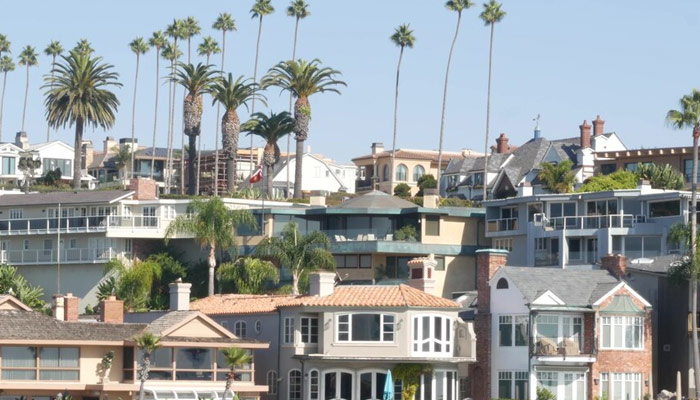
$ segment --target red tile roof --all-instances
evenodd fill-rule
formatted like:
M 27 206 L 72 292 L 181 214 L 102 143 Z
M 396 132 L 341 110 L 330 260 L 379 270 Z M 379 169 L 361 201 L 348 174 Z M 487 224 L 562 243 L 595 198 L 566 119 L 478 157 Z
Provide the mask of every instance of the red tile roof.
M 428 160 L 437 162 L 439 154 L 437 151 L 419 150 L 407 150 L 397 149 L 395 157 L 397 159 L 407 159 Z M 392 152 L 390 151 L 385 151 L 375 154 L 370 154 L 357 157 L 352 159 L 352 161 L 367 159 L 390 157 Z M 453 158 L 462 158 L 463 156 L 461 152 L 447 152 L 443 151 L 443 163 L 447 163 Z
M 296 299 L 299 296 L 289 295 L 260 295 L 238 294 L 224 294 L 211 296 L 194 301 L 190 305 L 190 309 L 197 310 L 209 315 L 221 315 L 254 314 L 275 312 L 280 304 Z

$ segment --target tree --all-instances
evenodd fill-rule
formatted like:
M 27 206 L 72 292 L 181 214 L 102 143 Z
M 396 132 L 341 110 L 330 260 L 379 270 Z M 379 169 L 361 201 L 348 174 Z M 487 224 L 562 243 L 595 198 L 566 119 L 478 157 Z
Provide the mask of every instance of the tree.
M 113 158 L 118 171 L 121 178 L 128 177 L 128 171 L 124 171 L 125 167 L 130 164 L 132 169 L 133 167 L 133 154 L 130 145 L 127 144 L 123 146 L 117 145 L 111 149 L 115 154 Z M 133 174 L 133 168 L 131 173 Z
M 29 193 L 29 188 L 34 182 L 34 176 L 36 172 L 41 166 L 41 159 L 37 157 L 37 154 L 26 151 L 23 151 L 20 155 L 17 166 L 17 169 L 23 173 L 24 177 L 24 189 L 25 193 Z
M 51 65 L 52 71 L 53 76 L 53 70 L 55 66 L 56 62 L 56 57 L 60 56 L 64 51 L 63 47 L 59 41 L 51 41 L 48 46 L 44 50 L 44 54 L 48 56 L 52 57 L 52 61 Z M 47 123 L 47 143 L 50 139 L 50 128 Z
M 394 196 L 405 198 L 411 197 L 411 190 L 409 185 L 405 183 L 399 183 L 394 187 L 393 192 Z
M 299 283 L 301 279 L 305 279 L 308 273 L 319 269 L 330 270 L 335 270 L 335 261 L 330 251 L 330 243 L 328 237 L 320 231 L 313 231 L 305 235 L 300 234 L 298 226 L 295 222 L 291 222 L 285 226 L 280 237 L 265 237 L 256 250 L 260 256 L 274 258 L 279 262 L 280 266 L 288 268 L 292 275 L 292 286 L 293 294 L 299 294 Z
M 6 35 L 2 34 L 0 34 L 0 58 L 2 58 L 2 54 L 3 52 L 8 53 L 10 53 L 11 42 L 8 40 Z
M 393 127 L 393 139 L 390 172 L 390 191 L 394 187 L 395 177 L 395 159 L 397 135 L 398 109 L 399 82 L 402 59 L 405 47 L 413 48 L 416 39 L 415 38 L 409 24 L 403 24 L 396 28 L 390 38 L 393 43 L 400 48 L 400 52 L 397 65 L 395 89 L 394 114 Z
M 271 263 L 267 261 L 255 258 L 245 257 L 247 258 L 240 258 L 234 262 L 223 263 L 216 272 L 217 278 L 222 288 L 223 293 L 229 292 L 243 294 L 263 294 L 268 282 L 275 284 L 279 283 L 279 273 L 277 268 Z
M 194 17 L 190 16 L 184 20 L 185 35 L 184 35 L 187 40 L 188 54 L 187 62 L 191 64 L 191 38 L 200 34 L 201 30 L 199 23 Z
M 176 85 L 173 83 L 172 100 L 170 103 L 169 125 L 167 160 L 169 176 L 166 186 L 167 190 L 172 190 L 172 183 L 174 158 L 173 140 L 174 142 L 174 129 L 175 109 Z M 185 39 L 187 36 L 187 29 L 184 20 L 176 19 L 172 23 L 166 27 L 166 35 L 170 37 L 173 41 L 173 48 L 178 49 L 177 45 L 178 39 Z M 171 65 L 171 79 L 175 80 L 176 72 L 175 65 L 182 54 L 177 50 L 169 55 L 176 57 Z M 183 151 L 180 157 L 184 157 L 184 132 L 182 138 Z M 180 180 L 184 181 L 184 171 L 181 170 Z
M 60 126 L 75 126 L 75 136 L 73 170 L 73 189 L 79 189 L 81 182 L 81 171 L 83 131 L 85 124 L 106 129 L 111 128 L 115 121 L 115 115 L 120 103 L 116 96 L 110 89 L 123 86 L 117 81 L 119 74 L 113 71 L 113 66 L 102 62 L 102 57 L 92 57 L 88 54 L 71 51 L 68 56 L 62 56 L 63 61 L 58 63 L 55 68 L 55 76 L 45 77 L 45 84 L 43 88 L 47 89 L 45 102 L 47 119 L 52 127 L 56 128 Z
M 259 93 L 260 87 L 257 83 L 249 79 L 244 79 L 242 75 L 234 81 L 231 73 L 229 73 L 228 78 L 224 78 L 213 85 L 213 102 L 223 106 L 225 111 L 221 121 L 222 141 L 223 154 L 226 159 L 227 179 L 227 191 L 230 193 L 234 191 L 236 187 L 237 166 L 236 162 L 240 130 L 240 121 L 237 110 L 242 104 L 248 110 L 248 103 L 257 98 L 265 104 L 266 99 L 263 95 Z
M 134 262 L 133 265 L 125 265 L 120 259 L 114 259 L 107 263 L 105 267 L 105 273 L 112 274 L 116 277 L 113 290 L 115 295 L 124 301 L 124 307 L 130 310 L 144 311 L 149 309 L 152 291 L 155 283 L 160 280 L 162 273 L 162 269 L 158 263 L 149 259 L 142 261 Z
M 251 120 L 247 121 L 242 128 L 249 135 L 256 135 L 265 141 L 263 153 L 263 163 L 266 167 L 267 184 L 266 191 L 268 198 L 272 198 L 274 168 L 280 159 L 280 149 L 277 142 L 285 136 L 290 134 L 294 130 L 295 121 L 288 112 L 284 111 L 279 113 L 275 113 L 271 112 L 269 116 L 263 113 L 256 113 L 251 116 Z
M 194 195 L 199 177 L 195 173 L 196 171 L 194 163 L 197 156 L 197 139 L 201 132 L 201 122 L 203 110 L 203 95 L 212 92 L 213 86 L 217 79 L 217 72 L 213 70 L 210 66 L 199 63 L 195 66 L 192 64 L 184 64 L 180 63 L 176 71 L 176 79 L 177 83 L 184 87 L 186 94 L 183 103 L 183 132 L 189 139 L 188 156 L 189 162 L 188 175 L 188 180 L 189 184 L 188 191 L 190 195 Z M 181 159 L 184 159 L 184 150 Z
M 191 38 L 200 34 L 201 30 L 199 23 L 195 18 L 190 16 L 184 20 L 184 37 L 187 41 L 187 63 L 191 65 Z M 181 149 L 182 155 L 180 158 L 180 171 L 181 175 L 180 186 L 180 193 L 184 194 L 184 179 L 185 161 L 184 154 L 186 150 L 185 141 L 185 135 L 184 130 L 181 136 Z M 188 192 L 193 193 L 199 186 L 199 174 L 196 174 L 196 181 L 193 187 L 193 182 L 190 178 L 189 183 Z M 189 157 L 191 176 L 194 171 L 194 158 Z M 194 155 L 198 158 L 196 149 L 194 149 Z M 192 154 L 192 150 L 190 150 L 190 155 Z
M 417 185 L 419 188 L 419 192 L 415 195 L 418 197 L 422 197 L 425 189 L 434 189 L 438 187 L 438 182 L 432 174 L 428 174 L 426 175 L 422 175 L 417 181 Z
M 222 32 L 222 40 L 221 63 L 220 68 L 223 73 L 224 68 L 226 45 L 226 31 L 236 31 L 235 21 L 229 13 L 221 13 L 211 27 Z M 220 118 L 220 104 L 217 103 L 216 129 L 215 140 L 215 146 L 214 150 L 215 154 L 214 189 L 214 195 L 218 197 L 219 169 L 219 154 L 218 150 L 219 136 L 219 126 L 218 122 Z
M 166 233 L 166 244 L 175 234 L 182 233 L 192 234 L 202 248 L 208 248 L 208 263 L 209 271 L 208 296 L 214 295 L 214 271 L 216 267 L 216 247 L 225 249 L 235 245 L 235 231 L 240 227 L 253 227 L 257 225 L 253 216 L 248 210 L 229 210 L 218 196 L 207 200 L 194 199 L 188 206 L 187 214 L 178 216 L 170 225 Z
M 175 68 L 175 64 L 182 55 L 181 51 L 171 43 L 167 43 L 163 48 L 162 53 L 163 58 L 170 61 L 170 71 L 169 83 L 168 106 L 168 130 L 167 147 L 166 164 L 165 169 L 167 173 L 165 176 L 165 184 L 166 190 L 170 190 L 172 181 L 173 171 L 172 163 L 173 151 L 172 144 L 173 138 L 174 104 L 174 91 L 175 81 L 174 76 Z
M 139 400 L 144 400 L 145 396 L 145 383 L 149 377 L 151 362 L 151 356 L 157 349 L 161 347 L 161 341 L 159 337 L 149 332 L 143 332 L 142 334 L 134 338 L 136 345 L 142 354 L 139 371 L 140 386 L 139 395 Z
M 483 5 L 484 9 L 480 15 L 486 26 L 490 26 L 489 62 L 487 93 L 486 118 L 485 149 L 484 155 L 485 159 L 483 177 L 484 175 L 483 194 L 483 200 L 487 200 L 487 191 L 488 183 L 485 178 L 488 176 L 488 154 L 489 138 L 490 116 L 491 83 L 493 52 L 494 32 L 495 24 L 499 22 L 505 17 L 506 13 L 501 8 L 501 4 L 500 4 L 494 0 L 491 0 Z
M 6 55 L 0 58 L 0 70 L 3 74 L 3 80 L 2 93 L 0 96 L 0 141 L 2 141 L 2 123 L 4 106 L 4 102 L 5 92 L 7 84 L 7 76 L 9 72 L 14 71 L 15 65 L 11 57 Z
M 652 188 L 671 190 L 680 190 L 684 188 L 684 177 L 679 171 L 669 164 L 644 164 L 638 163 L 635 174 L 638 179 L 648 180 Z
M 700 136 L 700 90 L 694 88 L 690 94 L 683 96 L 680 101 L 680 110 L 668 110 L 666 117 L 666 122 L 677 130 L 692 128 L 693 150 L 693 168 L 691 182 L 691 207 L 690 211 L 691 233 L 690 259 L 693 266 L 690 278 L 691 312 L 691 322 L 693 327 L 697 326 L 697 307 L 698 297 L 697 282 L 699 273 L 697 245 L 697 208 L 698 168 L 698 143 Z M 694 371 L 700 371 L 700 352 L 697 329 L 692 329 L 693 365 Z M 700 397 L 700 373 L 695 373 L 695 398 Z
M 252 358 L 250 353 L 248 350 L 241 348 L 236 348 L 233 347 L 220 350 L 225 359 L 226 363 L 230 370 L 227 376 L 223 398 L 223 400 L 226 400 L 226 395 L 230 390 L 233 381 L 235 377 L 235 368 L 249 363 Z
M 637 176 L 632 172 L 622 169 L 607 175 L 599 175 L 586 179 L 583 184 L 575 192 L 595 192 L 626 189 L 633 189 L 637 187 Z
M 83 55 L 91 55 L 94 51 L 91 44 L 87 39 L 83 38 L 78 41 L 73 49 L 75 51 Z
M 27 101 L 29 89 L 29 71 L 32 66 L 38 65 L 37 53 L 35 48 L 31 46 L 27 45 L 22 51 L 19 56 L 18 64 L 21 66 L 26 66 L 26 83 L 24 101 L 23 111 L 22 118 L 22 127 L 21 131 L 25 132 L 26 111 Z
M 132 110 L 131 133 L 131 143 L 133 147 L 135 139 L 135 122 L 136 104 L 138 80 L 140 60 L 140 56 L 148 52 L 149 46 L 142 37 L 138 37 L 129 43 L 130 50 L 136 55 L 136 66 L 134 84 L 134 93 L 132 101 Z M 133 178 L 134 170 L 134 158 L 129 156 L 130 160 L 131 178 Z
M 160 79 L 160 64 L 161 51 L 168 42 L 162 31 L 155 31 L 149 41 L 149 45 L 156 48 L 156 76 L 155 99 L 153 134 L 151 159 L 150 178 L 153 179 L 154 175 L 156 151 L 155 153 L 157 132 L 158 110 Z
M 444 6 L 449 10 L 457 13 L 457 19 L 455 31 L 450 47 L 445 74 L 445 78 L 443 92 L 439 143 L 437 177 L 437 188 L 439 193 L 442 164 L 443 145 L 444 137 L 445 117 L 447 98 L 449 76 L 452 57 L 455 45 L 458 37 L 462 14 L 463 11 L 471 7 L 474 4 L 469 0 L 448 0 Z
M 210 56 L 213 54 L 217 54 L 221 52 L 221 49 L 215 39 L 210 36 L 208 36 L 203 39 L 203 42 L 199 45 L 198 50 L 198 55 L 206 57 L 206 65 L 210 65 Z M 194 193 L 200 194 L 199 185 L 199 178 L 201 175 L 201 152 L 202 140 L 200 140 L 198 149 L 197 176 L 198 176 L 196 188 Z M 218 125 L 218 117 L 217 117 L 215 125 L 219 126 Z M 218 134 L 218 128 L 217 130 L 217 136 Z
M 0 266 L 0 294 L 10 294 L 29 307 L 35 310 L 40 311 L 44 309 L 45 303 L 42 298 L 44 294 L 43 289 L 39 286 L 33 286 L 21 275 L 17 274 L 17 268 L 9 265 L 4 264 Z
M 573 164 L 569 159 L 556 164 L 546 162 L 540 163 L 540 171 L 537 177 L 543 183 L 543 187 L 553 193 L 568 193 L 572 191 L 576 180 L 576 176 L 572 169 Z
M 294 197 L 302 197 L 302 167 L 304 147 L 304 141 L 308 139 L 309 125 L 311 117 L 311 106 L 308 98 L 315 93 L 330 92 L 340 94 L 339 86 L 347 86 L 346 82 L 336 79 L 342 72 L 328 67 L 321 67 L 321 61 L 317 59 L 307 61 L 299 59 L 281 62 L 271 69 L 262 80 L 262 87 L 276 86 L 291 93 L 296 99 L 294 110 L 294 116 L 296 123 L 294 129 L 296 143 Z

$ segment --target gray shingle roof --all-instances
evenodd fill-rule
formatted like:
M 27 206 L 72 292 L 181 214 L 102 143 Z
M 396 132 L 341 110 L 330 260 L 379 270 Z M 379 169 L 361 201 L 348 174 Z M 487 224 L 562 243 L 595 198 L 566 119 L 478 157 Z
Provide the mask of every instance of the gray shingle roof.
M 181 322 L 187 318 L 191 316 L 200 313 L 197 311 L 173 311 L 166 313 L 149 323 L 148 328 L 145 330 L 156 335 L 162 335 L 163 332 L 169 328 Z
M 653 259 L 640 259 L 628 261 L 627 265 L 627 269 L 636 270 L 660 274 L 666 274 L 668 271 L 672 263 L 681 259 L 681 255 L 663 255 L 665 256 L 660 256 Z
M 103 191 L 83 191 L 73 192 L 69 191 L 61 192 L 36 193 L 20 194 L 9 194 L 0 196 L 0 207 L 17 206 L 47 205 L 68 204 L 82 204 L 109 203 L 134 192 L 133 191 L 117 190 L 107 190 Z
M 153 147 L 150 147 L 136 151 L 136 157 L 150 157 L 152 156 L 154 151 L 155 151 L 155 157 L 158 158 L 163 158 L 167 157 L 167 148 L 163 148 L 157 147 L 154 149 Z M 204 154 L 204 152 L 201 153 Z
M 349 209 L 394 209 L 398 208 L 402 209 L 413 208 L 418 208 L 416 204 L 395 196 L 391 196 L 383 192 L 375 190 L 364 195 L 358 196 L 348 200 L 338 205 L 330 208 Z

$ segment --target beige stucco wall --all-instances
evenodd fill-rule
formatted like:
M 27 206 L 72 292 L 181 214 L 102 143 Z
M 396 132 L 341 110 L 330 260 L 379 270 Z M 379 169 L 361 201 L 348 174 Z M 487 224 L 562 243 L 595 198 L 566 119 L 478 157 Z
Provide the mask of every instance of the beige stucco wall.
M 429 244 L 475 245 L 477 245 L 477 224 L 480 219 L 472 218 L 444 216 L 440 216 L 440 234 L 436 236 L 425 235 L 426 225 L 426 218 L 423 214 L 421 224 L 421 231 L 422 243 Z
M 447 298 L 452 298 L 453 292 L 462 292 L 468 290 L 476 290 L 476 258 L 473 256 L 445 256 L 445 271 L 434 271 L 435 283 L 435 294 Z
M 114 359 L 108 375 L 109 381 L 114 382 L 121 382 L 123 379 L 123 347 L 91 346 L 82 346 L 80 349 L 80 382 L 87 384 L 97 384 L 101 382 L 101 369 L 100 365 L 103 357 L 110 351 L 114 351 Z
M 411 186 L 411 194 L 415 195 L 419 190 L 413 177 L 413 170 L 415 166 L 419 165 L 423 167 L 426 174 L 430 174 L 436 177 L 437 173 L 437 163 L 433 164 L 430 160 L 421 160 L 396 158 L 394 162 L 395 169 L 402 164 L 406 166 L 408 170 L 406 181 L 394 181 L 395 185 L 401 183 L 405 183 Z M 387 157 L 376 160 L 376 169 L 379 180 L 379 189 L 384 191 L 389 192 L 390 180 L 384 180 L 383 169 L 385 165 L 391 165 L 391 157 Z M 372 166 L 374 164 L 372 159 L 367 159 L 355 162 L 358 167 L 363 166 Z
M 195 337 L 216 338 L 225 337 L 225 335 L 216 329 L 208 322 L 198 318 L 195 318 L 172 332 L 167 336 L 182 337 Z

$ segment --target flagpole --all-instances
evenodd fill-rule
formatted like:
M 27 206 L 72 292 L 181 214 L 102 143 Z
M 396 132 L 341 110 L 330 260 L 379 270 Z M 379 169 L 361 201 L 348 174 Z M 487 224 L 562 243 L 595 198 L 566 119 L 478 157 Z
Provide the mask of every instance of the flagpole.
M 61 294 L 61 260 L 60 253 L 61 231 L 61 203 L 58 203 L 58 218 L 57 241 L 57 293 Z

